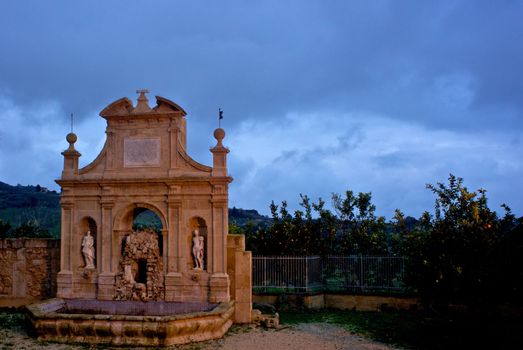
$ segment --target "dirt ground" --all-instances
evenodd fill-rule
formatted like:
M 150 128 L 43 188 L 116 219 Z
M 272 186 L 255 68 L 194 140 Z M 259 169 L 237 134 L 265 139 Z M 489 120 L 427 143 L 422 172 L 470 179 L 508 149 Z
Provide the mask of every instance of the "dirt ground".
M 393 349 L 392 347 L 363 338 L 350 333 L 342 328 L 337 326 L 323 323 L 309 323 L 276 329 L 266 330 L 261 328 L 239 327 L 233 327 L 225 337 L 218 340 L 190 344 L 169 348 L 184 350 L 207 350 L 216 349 L 239 350 L 269 350 L 278 349 L 301 350 L 368 349 L 378 350 Z M 59 350 L 112 349 L 106 346 L 88 346 L 48 343 L 39 343 L 22 329 L 0 329 L 0 350 L 17 349 L 15 350 L 36 349 Z
M 350 333 L 344 329 L 338 326 L 322 323 L 308 323 L 289 327 L 281 328 L 278 330 L 266 330 L 258 328 L 248 331 L 240 332 L 228 336 L 223 339 L 212 342 L 201 347 L 202 350 L 214 349 L 241 350 L 249 349 L 252 350 L 271 350 L 275 349 L 302 350 L 337 350 L 341 349 L 368 350 L 377 350 L 394 349 L 394 348 Z

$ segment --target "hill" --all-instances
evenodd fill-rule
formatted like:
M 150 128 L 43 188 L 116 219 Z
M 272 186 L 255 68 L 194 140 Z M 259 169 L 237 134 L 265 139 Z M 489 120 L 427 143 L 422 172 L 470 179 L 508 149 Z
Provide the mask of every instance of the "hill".
M 20 185 L 14 186 L 0 182 L 0 220 L 11 225 L 11 227 L 18 227 L 24 224 L 28 224 L 38 226 L 48 231 L 54 237 L 59 237 L 60 229 L 60 194 L 55 191 L 50 191 L 46 188 L 39 185 L 33 186 L 24 186 Z
M 240 227 L 244 227 L 247 223 L 251 223 L 255 226 L 266 227 L 272 225 L 272 219 L 267 216 L 259 214 L 257 210 L 251 209 L 247 209 L 249 210 L 234 207 L 229 209 L 229 223 L 233 222 Z

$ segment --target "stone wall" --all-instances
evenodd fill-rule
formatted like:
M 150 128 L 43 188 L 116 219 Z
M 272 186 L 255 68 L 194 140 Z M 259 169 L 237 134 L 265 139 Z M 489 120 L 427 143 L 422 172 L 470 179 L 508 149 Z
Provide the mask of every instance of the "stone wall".
M 371 295 L 356 295 L 328 293 L 320 293 L 310 295 L 288 294 L 253 294 L 253 302 L 259 304 L 269 304 L 274 305 L 277 309 L 282 310 L 323 309 L 321 308 L 346 309 L 360 311 L 402 310 L 417 310 L 423 308 L 418 298 L 408 297 L 383 296 Z
M 50 298 L 56 295 L 56 276 L 59 270 L 60 250 L 60 241 L 56 239 L 38 239 L 14 238 L 12 239 L 0 239 L 0 306 L 19 306 L 35 300 Z
M 227 270 L 230 281 L 230 293 L 231 299 L 235 300 L 235 304 L 234 323 L 250 323 L 252 319 L 252 255 L 250 251 L 245 251 L 245 236 L 229 234 L 227 237 Z

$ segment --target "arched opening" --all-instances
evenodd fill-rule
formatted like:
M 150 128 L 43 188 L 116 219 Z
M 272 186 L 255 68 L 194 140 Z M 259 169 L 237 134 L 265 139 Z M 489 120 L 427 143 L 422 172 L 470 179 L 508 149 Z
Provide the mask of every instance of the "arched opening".
M 164 296 L 164 266 L 162 257 L 163 253 L 163 234 L 166 224 L 162 212 L 152 205 L 145 203 L 136 203 L 128 206 L 115 217 L 115 233 L 120 243 L 120 255 L 118 263 L 114 299 L 119 300 L 162 300 Z
M 198 269 L 207 270 L 208 266 L 208 231 L 206 223 L 204 219 L 200 217 L 192 217 L 189 222 L 189 231 L 187 235 L 187 240 L 188 246 L 190 251 L 188 256 L 192 259 L 188 259 L 189 269 Z M 201 263 L 197 263 L 198 257 L 198 250 L 194 245 L 199 245 L 200 249 L 201 259 Z M 195 237 L 195 231 L 198 231 L 197 237 Z
M 147 208 L 141 207 L 137 207 L 133 209 L 133 213 L 132 230 L 136 232 L 150 229 L 156 233 L 158 237 L 158 243 L 160 251 L 160 256 L 163 256 L 163 236 L 162 231 L 163 227 L 162 222 L 159 216 L 152 210 Z

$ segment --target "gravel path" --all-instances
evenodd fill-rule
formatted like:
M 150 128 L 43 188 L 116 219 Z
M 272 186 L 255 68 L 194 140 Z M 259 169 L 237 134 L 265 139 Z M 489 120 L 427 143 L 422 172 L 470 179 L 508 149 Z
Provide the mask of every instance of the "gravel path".
M 350 349 L 355 350 L 362 349 L 385 350 L 394 348 L 387 345 L 372 341 L 353 334 L 338 326 L 322 323 L 307 323 L 277 330 L 265 330 L 257 328 L 244 333 L 235 334 L 228 336 L 223 339 L 206 344 L 201 350 L 216 349 L 239 350 L 271 350 L 275 349 L 298 350 L 327 350 Z

